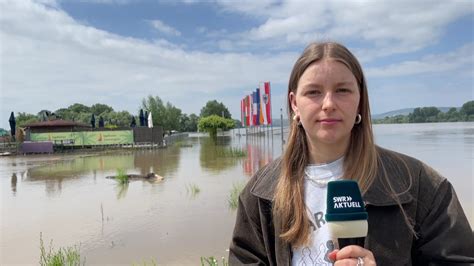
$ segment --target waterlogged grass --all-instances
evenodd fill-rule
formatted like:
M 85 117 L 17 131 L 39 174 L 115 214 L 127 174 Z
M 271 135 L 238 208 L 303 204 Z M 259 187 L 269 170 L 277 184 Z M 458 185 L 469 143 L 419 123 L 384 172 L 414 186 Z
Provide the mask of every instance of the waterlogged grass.
M 118 183 L 124 185 L 122 184 L 127 184 L 129 183 L 129 179 L 127 174 L 126 173 L 124 169 L 119 169 L 121 168 L 117 169 L 117 174 L 115 179 L 116 179 Z
M 241 192 L 245 186 L 246 183 L 244 182 L 236 182 L 238 183 L 234 183 L 230 192 L 228 200 L 229 208 L 232 210 L 236 210 L 238 206 L 238 202 L 239 196 Z
M 191 184 L 186 185 L 186 188 L 187 194 L 193 196 L 191 197 L 196 197 L 199 192 L 200 192 L 200 188 L 195 184 L 193 183 L 189 183 Z
M 246 157 L 247 155 L 247 153 L 243 150 L 241 148 L 237 148 L 229 147 L 231 148 L 219 149 L 217 151 L 217 155 L 221 157 L 235 158 L 239 158 Z
M 184 148 L 188 148 L 193 147 L 193 145 L 185 142 L 186 141 L 178 141 L 173 144 L 177 147 Z
M 85 259 L 81 264 L 81 260 L 80 249 L 76 246 L 72 247 L 60 248 L 58 250 L 54 250 L 52 246 L 52 240 L 51 240 L 48 251 L 45 247 L 42 237 L 42 233 L 40 233 L 40 260 L 39 264 L 42 266 L 72 266 L 85 265 Z
M 144 260 L 143 259 L 142 263 L 133 263 L 132 266 L 156 266 L 158 265 L 155 259 L 153 258 L 151 258 L 151 262 L 148 262 Z
M 212 257 L 201 257 L 201 266 L 219 266 L 219 262 L 218 261 L 215 257 L 211 256 Z M 221 262 L 222 262 L 222 266 L 227 266 L 229 265 L 225 258 L 223 256 Z

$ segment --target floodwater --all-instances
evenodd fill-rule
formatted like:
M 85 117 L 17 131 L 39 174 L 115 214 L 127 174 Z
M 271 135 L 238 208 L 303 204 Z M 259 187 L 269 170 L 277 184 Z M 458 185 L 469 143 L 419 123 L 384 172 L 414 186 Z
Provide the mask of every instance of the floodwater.
M 201 135 L 193 135 L 183 143 L 165 149 L 132 151 L 114 151 L 109 153 L 0 157 L 1 212 L 0 265 L 23 264 L 38 264 L 40 253 L 40 232 L 46 247 L 53 239 L 53 248 L 79 245 L 81 254 L 86 260 L 86 264 L 126 264 L 151 262 L 152 257 L 158 264 L 173 265 L 199 265 L 201 256 L 226 257 L 235 217 L 235 211 L 228 202 L 234 185 L 245 183 L 257 169 L 280 155 L 282 150 L 280 128 L 274 128 L 276 135 L 263 137 L 251 137 L 239 136 L 239 131 L 233 131 L 227 136 L 220 137 L 216 143 Z M 474 225 L 473 174 L 474 123 L 440 123 L 436 124 L 374 125 L 377 144 L 413 156 L 432 166 L 449 179 L 454 186 L 471 225 Z M 134 181 L 125 186 L 104 177 L 116 174 L 118 167 L 130 174 L 155 172 L 165 178 L 162 182 Z M 248 153 L 246 158 L 226 157 L 223 151 L 229 147 L 239 147 Z M 192 187 L 199 188 L 199 192 L 193 191 Z

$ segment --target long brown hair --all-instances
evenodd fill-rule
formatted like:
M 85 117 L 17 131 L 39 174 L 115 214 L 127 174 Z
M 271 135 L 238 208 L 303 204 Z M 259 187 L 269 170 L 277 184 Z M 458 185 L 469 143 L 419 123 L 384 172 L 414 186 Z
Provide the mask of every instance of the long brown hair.
M 287 97 L 291 92 L 296 93 L 299 80 L 306 69 L 312 64 L 324 59 L 334 60 L 342 63 L 350 69 L 357 81 L 360 93 L 359 112 L 362 118 L 361 122 L 352 128 L 350 143 L 345 153 L 344 164 L 344 178 L 357 180 L 363 194 L 374 181 L 377 170 L 377 152 L 374 142 L 366 81 L 361 67 L 357 59 L 347 48 L 340 44 L 331 42 L 313 43 L 308 46 L 296 62 L 290 76 Z M 273 213 L 280 218 L 282 233 L 279 237 L 295 246 L 305 245 L 309 240 L 310 234 L 310 222 L 306 212 L 304 200 L 304 169 L 310 162 L 308 143 L 303 126 L 298 126 L 297 121 L 291 121 L 289 137 L 286 149 L 282 157 L 282 171 L 275 191 Z M 294 114 L 288 96 L 288 117 L 292 118 Z

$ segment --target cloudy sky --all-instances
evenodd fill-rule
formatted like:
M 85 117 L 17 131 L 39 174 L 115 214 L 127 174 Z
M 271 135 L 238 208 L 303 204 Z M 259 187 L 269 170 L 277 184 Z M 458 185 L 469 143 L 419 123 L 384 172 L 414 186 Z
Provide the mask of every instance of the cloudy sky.
M 0 0 L 0 74 L 1 114 L 0 127 L 8 128 L 8 118 L 11 111 L 36 113 L 43 109 L 54 110 L 79 102 L 83 104 L 106 103 L 115 109 L 137 113 L 142 98 L 148 95 L 158 96 L 188 113 L 198 113 L 206 101 L 215 99 L 226 104 L 235 118 L 240 118 L 240 99 L 258 86 L 260 81 L 270 81 L 272 85 L 273 113 L 278 117 L 280 107 L 286 108 L 284 102 L 289 74 L 295 60 L 307 44 L 313 41 L 333 40 L 341 42 L 350 48 L 360 60 L 368 79 L 372 113 L 376 114 L 401 108 L 423 106 L 460 106 L 465 102 L 473 99 L 474 49 L 474 2 L 469 0 L 447 1 L 290 1 L 257 0 L 233 1 L 210 0 L 206 1 L 98 0 L 44 0 L 40 1 L 18 0 Z

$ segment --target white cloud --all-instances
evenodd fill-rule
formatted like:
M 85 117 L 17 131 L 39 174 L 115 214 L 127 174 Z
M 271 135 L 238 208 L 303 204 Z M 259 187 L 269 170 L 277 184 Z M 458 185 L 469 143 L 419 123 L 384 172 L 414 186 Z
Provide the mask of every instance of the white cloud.
M 218 1 L 224 10 L 259 17 L 266 22 L 240 34 L 237 38 L 247 38 L 252 41 L 267 42 L 283 42 L 289 45 L 306 45 L 309 41 L 331 39 L 331 40 L 364 42 L 372 46 L 370 51 L 378 50 L 375 54 L 368 51 L 361 51 L 367 60 L 382 56 L 401 53 L 413 52 L 438 42 L 448 24 L 462 17 L 474 12 L 473 4 L 469 1 L 436 1 L 432 0 L 416 1 L 335 1 L 286 1 L 277 5 L 265 2 L 247 7 L 237 2 L 229 1 Z
M 425 13 L 420 3 L 400 5 L 394 2 L 386 8 L 374 2 L 322 2 L 317 5 L 302 1 L 280 3 L 253 1 L 258 3 L 239 8 L 236 2 L 228 1 L 225 7 L 226 12 L 236 12 L 262 18 L 263 24 L 239 34 L 231 34 L 229 28 L 213 29 L 202 27 L 196 30 L 220 48 L 220 52 L 189 51 L 186 46 L 161 39 L 149 41 L 116 35 L 76 21 L 58 7 L 54 1 L 47 1 L 47 5 L 26 1 L 7 1 L 0 1 L 0 92 L 1 96 L 0 111 L 3 117 L 8 117 L 11 110 L 35 113 L 44 108 L 52 110 L 78 102 L 90 105 L 99 102 L 111 105 L 117 110 L 136 112 L 142 98 L 150 94 L 160 96 L 164 101 L 169 101 L 187 113 L 198 112 L 207 100 L 222 98 L 234 115 L 238 115 L 238 102 L 233 106 L 231 95 L 241 95 L 255 88 L 260 80 L 270 80 L 273 87 L 280 89 L 274 98 L 285 103 L 281 89 L 286 87 L 290 71 L 301 49 L 301 45 L 315 39 L 334 39 L 336 35 L 345 40 L 358 39 L 368 42 L 369 48 L 355 50 L 356 55 L 364 61 L 368 61 L 391 54 L 417 50 L 437 41 L 448 23 L 473 10 L 461 2 L 459 7 L 445 3 L 428 5 Z M 401 77 L 415 74 L 457 72 L 472 78 L 473 43 L 446 54 L 435 54 L 375 68 L 366 68 L 369 78 Z M 228 51 L 243 51 L 238 47 L 266 49 L 262 54 Z M 166 28 L 170 36 L 180 32 L 160 21 L 158 28 Z M 294 52 L 283 52 L 288 46 L 295 47 Z
M 270 80 L 274 83 L 286 83 L 293 62 L 297 54 L 289 53 L 256 55 L 248 53 L 217 53 L 189 52 L 178 46 L 163 40 L 147 41 L 119 36 L 79 23 L 62 11 L 26 1 L 3 1 L 0 5 L 4 15 L 0 16 L 0 27 L 1 50 L 0 59 L 1 114 L 8 117 L 10 110 L 35 113 L 42 109 L 54 110 L 78 102 L 89 105 L 98 102 L 110 104 L 117 110 L 128 110 L 135 113 L 142 98 L 150 94 L 159 96 L 187 112 L 198 112 L 206 101 L 231 91 L 246 91 L 256 87 L 260 80 Z M 193 101 L 183 102 L 191 94 Z
M 368 76 L 376 78 L 403 76 L 430 73 L 447 73 L 448 71 L 470 69 L 472 74 L 474 48 L 474 44 L 470 43 L 463 46 L 452 52 L 444 54 L 429 55 L 424 57 L 419 60 L 412 60 L 400 62 L 385 66 L 381 66 L 365 69 Z
M 151 20 L 150 23 L 154 28 L 161 32 L 169 35 L 180 36 L 181 34 L 181 32 L 174 28 L 170 26 L 159 20 Z

